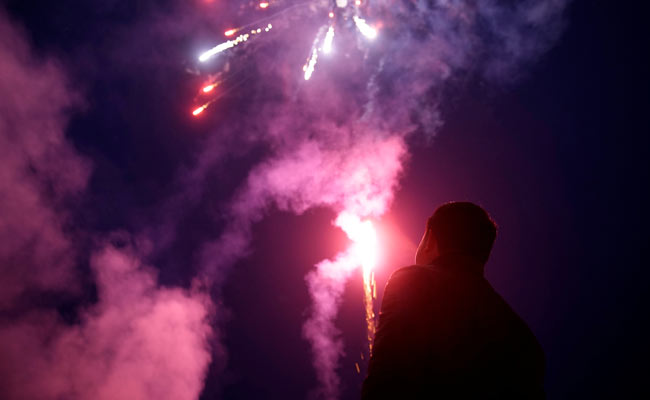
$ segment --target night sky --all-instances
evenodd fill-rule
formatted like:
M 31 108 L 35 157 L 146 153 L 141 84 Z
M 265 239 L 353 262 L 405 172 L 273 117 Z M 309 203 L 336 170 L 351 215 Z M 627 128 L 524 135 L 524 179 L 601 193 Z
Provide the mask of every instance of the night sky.
M 319 24 L 316 16 L 283 18 L 266 39 L 233 49 L 225 94 L 196 119 L 190 113 L 201 101 L 197 93 L 210 71 L 195 74 L 198 53 L 222 39 L 222 30 L 254 20 L 259 10 L 242 14 L 236 1 L 6 1 L 0 7 L 0 58 L 0 83 L 0 156 L 3 172 L 0 183 L 0 272 L 7 277 L 0 291 L 0 398 L 100 398 L 305 399 L 319 386 L 310 344 L 302 332 L 312 304 L 305 278 L 321 260 L 332 259 L 350 244 L 344 232 L 332 224 L 341 206 L 309 198 L 298 204 L 280 194 L 258 207 L 247 180 L 279 157 L 289 157 L 305 140 L 332 141 L 311 131 L 310 122 L 339 129 L 357 122 L 366 103 L 378 109 L 367 129 L 406 131 L 404 119 L 415 118 L 402 137 L 407 149 L 395 176 L 386 171 L 387 208 L 368 214 L 377 227 L 381 252 L 376 272 L 378 299 L 391 272 L 411 263 L 426 219 L 438 205 L 451 200 L 469 200 L 484 206 L 499 225 L 498 239 L 486 269 L 487 279 L 532 328 L 547 354 L 547 398 L 625 398 L 647 392 L 647 332 L 649 159 L 647 34 L 642 31 L 641 13 L 611 1 L 574 1 L 567 5 L 542 47 L 508 67 L 478 66 L 482 56 L 453 64 L 451 76 L 414 93 L 423 97 L 417 107 L 437 112 L 414 116 L 409 101 L 390 103 L 387 98 L 407 99 L 412 88 L 399 85 L 412 76 L 419 86 L 425 76 L 414 61 L 388 62 L 375 81 L 380 102 L 364 94 L 381 51 L 356 49 L 352 39 L 333 60 L 321 60 L 310 82 L 303 81 L 301 68 Z M 345 281 L 335 325 L 344 346 L 337 370 L 341 399 L 357 399 L 366 365 L 360 354 L 367 352 L 361 273 L 357 270 Z M 330 190 L 307 181 L 296 192 Z M 399 33 L 400 21 L 385 26 L 385 35 Z M 320 95 L 327 108 L 314 109 Z M 439 127 L 425 127 L 433 119 Z

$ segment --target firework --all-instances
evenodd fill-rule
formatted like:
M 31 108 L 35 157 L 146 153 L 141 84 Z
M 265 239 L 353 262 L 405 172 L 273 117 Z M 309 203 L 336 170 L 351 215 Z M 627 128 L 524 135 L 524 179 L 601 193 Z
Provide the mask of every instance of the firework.
M 369 350 L 372 351 L 372 341 L 375 331 L 375 318 L 373 301 L 376 291 L 375 286 L 374 269 L 377 263 L 378 249 L 379 249 L 376 231 L 371 221 L 367 220 L 362 221 L 356 216 L 351 214 L 343 213 L 337 219 L 336 224 L 342 228 L 352 242 L 351 252 L 357 265 L 361 266 L 363 279 L 364 293 L 364 304 L 367 329 L 367 335 Z
M 369 25 L 367 23 L 365 20 L 355 15 L 353 18 L 355 24 L 359 30 L 359 32 L 367 38 L 372 39 L 376 38 L 377 34 L 377 30 Z
M 322 33 L 325 27 L 321 27 L 318 32 L 314 41 L 311 48 L 310 55 L 307 61 L 303 67 L 304 74 L 304 78 L 306 81 L 310 79 L 314 71 L 318 58 L 319 47 L 318 47 Z
M 209 103 L 207 103 L 195 109 L 192 113 L 194 116 L 198 116 L 200 114 L 208 107 Z
M 308 81 L 311 77 L 314 71 L 318 56 L 318 49 L 313 47 L 311 56 L 308 61 L 303 67 L 304 73 L 304 79 Z
M 202 88 L 202 92 L 205 93 L 209 93 L 211 92 L 217 87 L 221 84 L 221 81 L 219 81 L 212 83 L 208 84 Z
M 253 29 L 249 33 L 245 33 L 241 34 L 234 39 L 229 40 L 223 43 L 217 45 L 209 50 L 202 53 L 199 57 L 199 61 L 204 62 L 211 58 L 215 55 L 233 47 L 246 41 L 253 35 L 261 34 L 263 32 L 267 32 L 271 30 L 273 26 L 269 22 L 265 27 L 261 28 Z M 231 36 L 243 28 L 237 28 L 228 30 L 224 34 L 227 36 Z
M 322 51 L 327 54 L 331 52 L 334 35 L 334 27 L 330 26 L 327 32 L 323 42 Z

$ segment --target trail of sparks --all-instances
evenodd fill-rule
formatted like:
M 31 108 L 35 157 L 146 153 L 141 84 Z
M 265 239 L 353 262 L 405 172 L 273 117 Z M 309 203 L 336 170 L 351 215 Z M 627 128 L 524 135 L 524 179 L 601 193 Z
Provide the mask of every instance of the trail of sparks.
M 221 81 L 218 81 L 208 84 L 202 88 L 202 92 L 205 93 L 209 93 L 211 92 L 223 82 Z
M 305 80 L 309 80 L 313 74 L 318 57 L 318 53 L 317 48 L 313 48 L 311 56 L 308 61 L 304 66 L 303 68 L 304 72 L 304 78 Z
M 369 25 L 367 23 L 365 20 L 355 15 L 353 18 L 354 21 L 361 34 L 363 34 L 366 38 L 371 39 L 372 39 L 376 38 L 377 34 L 377 30 Z
M 312 45 L 308 58 L 303 66 L 304 80 L 309 81 L 314 73 L 320 52 L 327 54 L 332 53 L 335 33 L 334 27 L 336 14 L 342 15 L 346 19 L 351 16 L 358 31 L 365 37 L 372 40 L 377 37 L 378 31 L 357 14 L 362 1 L 358 0 L 354 2 L 355 6 L 349 6 L 348 0 L 335 0 L 336 7 L 328 12 L 328 17 L 331 21 L 323 38 L 325 27 L 321 27 Z M 223 34 L 227 37 L 233 37 L 237 32 L 246 31 L 233 38 L 219 44 L 201 54 L 197 59 L 202 63 L 207 61 L 216 55 L 247 41 L 254 35 L 270 31 L 273 27 L 271 23 L 262 28 L 252 29 L 247 32 L 248 27 L 258 24 L 264 21 L 268 21 L 293 9 L 311 4 L 308 0 L 288 7 L 274 14 L 236 28 L 227 29 Z M 271 7 L 271 2 L 263 0 L 257 3 L 257 8 L 264 10 Z M 211 84 L 202 88 L 203 94 L 210 93 L 218 84 Z M 195 116 L 201 113 L 210 103 L 206 103 L 193 111 Z
M 303 67 L 304 74 L 304 78 L 306 81 L 310 79 L 315 69 L 318 58 L 319 47 L 318 47 L 324 28 L 325 27 L 321 27 L 318 32 L 311 47 L 310 56 L 307 61 Z
M 323 42 L 322 51 L 327 54 L 331 52 L 332 51 L 332 47 L 334 36 L 334 27 L 330 26 L 327 32 Z
M 271 30 L 273 26 L 269 23 L 266 27 L 254 29 L 249 32 L 241 34 L 234 39 L 229 40 L 223 43 L 219 44 L 208 50 L 202 53 L 199 57 L 199 61 L 204 62 L 210 59 L 215 55 L 233 47 L 239 44 L 248 40 L 251 35 L 261 34 L 263 32 L 267 32 Z M 238 29 L 231 29 L 225 32 L 225 36 L 231 36 L 242 28 Z
M 353 215 L 343 213 L 337 219 L 336 224 L 342 228 L 353 243 L 351 250 L 356 262 L 361 266 L 363 279 L 364 293 L 364 305 L 367 330 L 368 347 L 371 354 L 372 351 L 372 342 L 376 328 L 374 308 L 374 299 L 376 296 L 376 284 L 374 276 L 374 268 L 376 267 L 378 254 L 378 243 L 376 231 L 371 221 L 367 220 L 362 221 L 357 217 Z

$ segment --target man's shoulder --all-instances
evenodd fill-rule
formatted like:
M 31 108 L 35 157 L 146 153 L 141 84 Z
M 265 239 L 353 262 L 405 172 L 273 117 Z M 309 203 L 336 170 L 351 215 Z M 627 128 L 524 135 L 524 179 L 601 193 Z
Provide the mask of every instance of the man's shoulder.
M 431 285 L 436 279 L 437 274 L 433 267 L 429 265 L 411 265 L 400 268 L 393 272 L 387 282 L 387 288 L 391 288 L 394 290 L 398 290 L 402 288 L 408 287 L 410 291 L 416 291 L 418 288 L 425 289 Z
M 409 266 L 401 267 L 392 273 L 389 279 L 389 282 L 395 280 L 402 280 L 415 279 L 419 278 L 423 276 L 428 276 L 435 272 L 431 265 L 411 265 Z

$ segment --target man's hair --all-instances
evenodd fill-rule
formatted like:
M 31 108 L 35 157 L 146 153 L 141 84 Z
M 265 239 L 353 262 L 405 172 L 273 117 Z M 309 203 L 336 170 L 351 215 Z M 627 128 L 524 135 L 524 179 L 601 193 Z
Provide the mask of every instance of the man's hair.
M 428 221 L 428 227 L 432 232 L 437 243 L 440 255 L 459 253 L 469 255 L 484 263 L 488 260 L 496 236 L 497 226 L 484 209 L 477 205 L 470 202 L 449 202 L 439 207 Z

